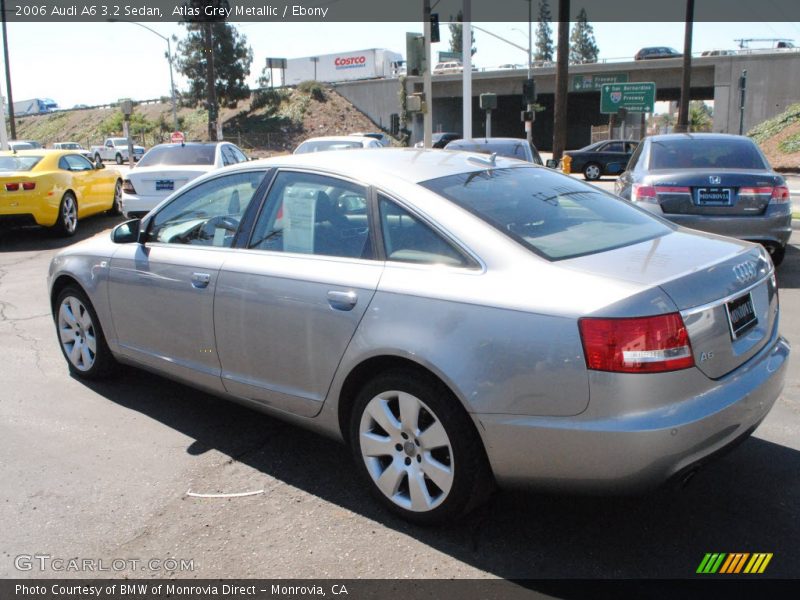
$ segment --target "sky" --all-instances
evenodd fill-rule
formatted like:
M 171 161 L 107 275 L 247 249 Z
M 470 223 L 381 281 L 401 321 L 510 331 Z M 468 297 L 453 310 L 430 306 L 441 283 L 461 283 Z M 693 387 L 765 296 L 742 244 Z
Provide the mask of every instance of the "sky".
M 141 100 L 169 95 L 169 67 L 166 58 L 167 42 L 143 28 L 128 22 L 109 23 L 8 23 L 8 38 L 13 96 L 16 101 L 39 97 L 52 98 L 64 109 L 78 104 L 104 104 L 128 97 Z M 387 48 L 405 55 L 405 32 L 422 30 L 420 23 L 249 23 L 234 24 L 246 37 L 254 52 L 249 85 L 254 86 L 267 57 L 291 58 L 374 48 Z M 642 47 L 660 45 L 683 49 L 684 23 L 592 23 L 601 61 L 630 58 Z M 800 46 L 800 23 L 765 22 L 761 23 L 694 23 L 693 51 L 736 48 L 736 38 L 789 38 Z M 480 69 L 506 63 L 526 63 L 527 53 L 475 29 L 477 52 L 472 60 Z M 528 45 L 527 23 L 474 23 L 524 48 Z M 185 28 L 176 23 L 146 23 L 163 36 L 185 37 Z M 449 32 L 444 22 L 441 27 L 442 42 L 433 46 L 435 62 L 437 50 L 448 50 Z M 186 81 L 175 71 L 176 88 L 186 88 Z M 2 78 L 0 88 L 4 96 L 6 85 Z

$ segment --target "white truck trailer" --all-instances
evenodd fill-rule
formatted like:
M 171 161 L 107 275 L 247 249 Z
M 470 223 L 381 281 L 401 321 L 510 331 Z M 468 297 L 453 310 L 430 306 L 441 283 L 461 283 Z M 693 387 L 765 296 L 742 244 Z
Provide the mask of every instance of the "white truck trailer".
M 295 85 L 303 81 L 312 80 L 323 82 L 335 82 L 364 79 L 387 78 L 397 76 L 398 66 L 404 61 L 401 54 L 385 49 L 369 49 L 314 56 L 287 59 L 284 85 Z

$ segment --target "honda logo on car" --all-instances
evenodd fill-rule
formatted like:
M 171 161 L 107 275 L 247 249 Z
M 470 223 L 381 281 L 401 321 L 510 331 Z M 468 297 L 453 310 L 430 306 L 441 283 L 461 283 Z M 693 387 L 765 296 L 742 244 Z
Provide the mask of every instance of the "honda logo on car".
M 337 57 L 334 62 L 336 70 L 342 69 L 363 68 L 366 64 L 366 55 L 357 56 Z

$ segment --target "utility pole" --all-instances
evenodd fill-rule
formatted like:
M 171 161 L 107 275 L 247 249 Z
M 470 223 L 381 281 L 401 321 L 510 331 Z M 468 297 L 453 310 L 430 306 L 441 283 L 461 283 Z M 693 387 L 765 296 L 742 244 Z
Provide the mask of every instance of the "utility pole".
M 739 135 L 743 135 L 744 131 L 744 119 L 746 96 L 747 70 L 743 70 L 739 82 L 740 93 L 739 122 Z
M 682 72 L 682 79 L 678 121 L 676 127 L 676 131 L 681 132 L 687 132 L 689 129 L 689 105 L 691 93 L 691 58 L 693 26 L 694 0 L 686 0 L 685 33 Z
M 425 100 L 425 105 L 423 115 L 423 144 L 425 148 L 432 148 L 432 105 L 433 107 L 431 73 L 432 69 L 431 56 L 431 5 L 430 0 L 423 0 L 423 7 L 424 43 L 425 65 L 423 76 L 423 92 Z
M 567 110 L 568 80 L 569 29 L 570 7 L 569 0 L 559 0 L 558 15 L 558 32 L 555 101 L 554 113 L 553 154 L 553 159 L 557 161 L 561 159 L 566 146 Z
M 527 73 L 527 81 L 532 81 L 532 0 L 528 0 L 528 50 Z M 533 135 L 532 137 L 533 120 L 529 121 L 531 122 L 525 121 L 526 138 L 529 143 L 532 143 Z M 533 116 L 534 114 L 532 102 L 527 102 L 526 110 Z
M 207 91 L 208 117 L 208 135 L 210 141 L 217 141 L 217 115 L 218 111 L 215 84 L 215 74 L 213 44 L 213 22 L 203 22 L 204 32 L 204 50 L 206 54 L 206 69 Z
M 11 80 L 8 45 L 7 26 L 5 7 L 5 0 L 0 0 L 0 11 L 2 11 L 2 22 L 3 44 L 5 67 L 6 84 L 7 90 L 9 123 L 11 135 L 11 139 L 16 139 L 15 118 Z
M 472 138 L 472 77 L 471 58 L 472 42 L 471 19 L 471 0 L 464 0 L 463 5 L 462 32 L 462 59 L 463 119 L 462 127 L 464 140 Z

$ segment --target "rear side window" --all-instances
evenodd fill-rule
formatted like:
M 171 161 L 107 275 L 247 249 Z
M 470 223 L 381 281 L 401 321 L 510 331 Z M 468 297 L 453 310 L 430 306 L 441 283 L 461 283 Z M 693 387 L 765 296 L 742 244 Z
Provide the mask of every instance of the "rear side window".
M 655 140 L 651 142 L 650 161 L 650 169 L 702 169 L 706 168 L 755 169 L 763 170 L 768 167 L 754 143 L 746 138 L 732 137 L 730 138 L 682 138 Z
M 558 260 L 601 252 L 649 240 L 669 233 L 672 228 L 622 200 L 568 177 L 549 170 L 532 167 L 519 167 L 471 172 L 425 181 L 422 185 L 468 210 L 504 234 L 536 253 L 550 260 Z
M 391 261 L 424 264 L 438 264 L 463 267 L 474 266 L 472 261 L 468 259 L 459 251 L 421 220 L 383 195 L 379 194 L 380 221 L 387 260 Z

